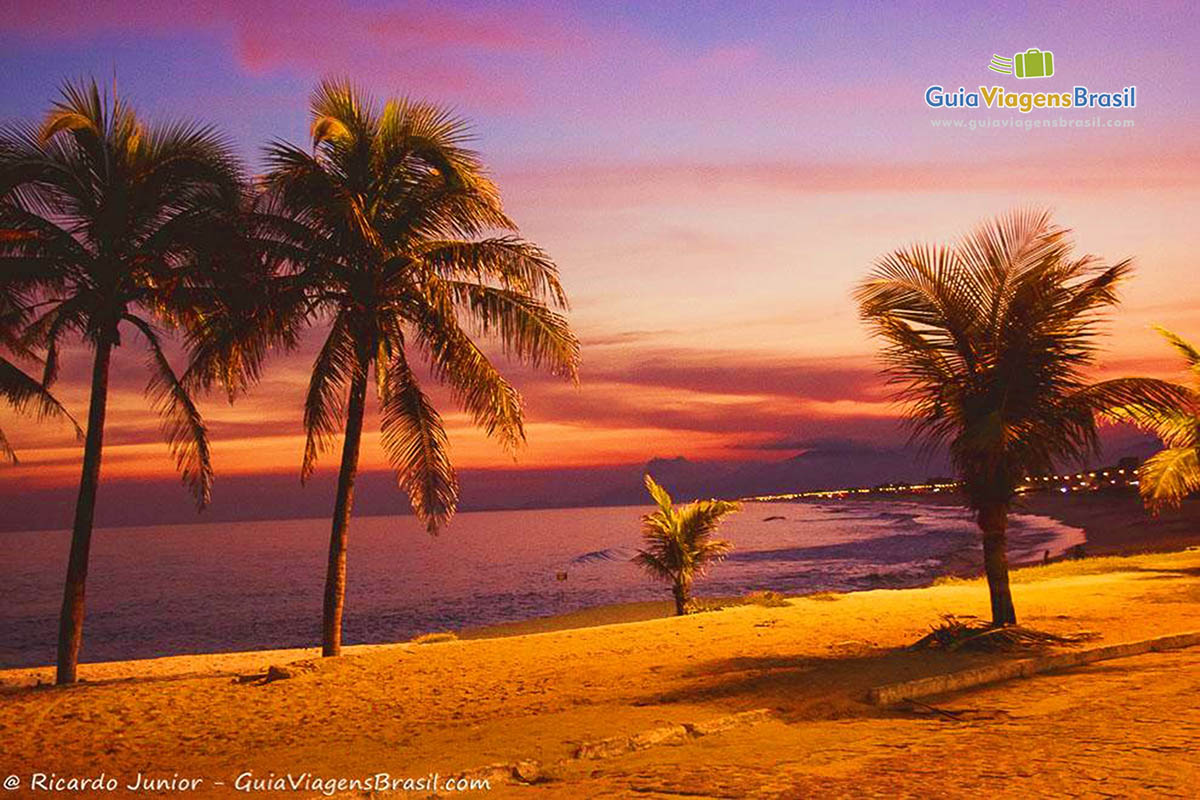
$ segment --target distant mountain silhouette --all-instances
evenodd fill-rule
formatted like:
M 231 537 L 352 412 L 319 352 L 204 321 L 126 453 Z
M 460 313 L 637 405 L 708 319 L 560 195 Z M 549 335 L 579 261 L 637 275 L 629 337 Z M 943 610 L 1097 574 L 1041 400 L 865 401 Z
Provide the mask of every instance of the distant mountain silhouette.
M 917 481 L 951 472 L 944 455 L 919 459 L 914 449 L 884 446 L 856 440 L 828 438 L 785 442 L 774 449 L 802 451 L 786 458 L 743 461 L 694 461 L 681 456 L 655 458 L 643 464 L 554 469 L 462 470 L 463 510 L 636 505 L 648 504 L 641 477 L 648 471 L 680 501 L 713 497 L 726 498 L 848 486 L 870 486 L 893 481 Z M 218 476 L 211 508 L 198 515 L 174 478 L 155 481 L 106 481 L 96 510 L 100 527 L 327 517 L 333 492 L 334 474 L 320 473 L 303 489 L 296 475 Z M 64 529 L 69 526 L 75 487 L 25 490 L 18 496 L 6 493 L 0 484 L 0 503 L 6 507 L 0 530 Z M 390 472 L 362 472 L 357 480 L 356 516 L 408 514 L 408 504 Z M 1126 454 L 1144 458 L 1160 447 L 1154 438 L 1119 428 L 1106 434 L 1104 451 L 1093 463 L 1107 466 Z

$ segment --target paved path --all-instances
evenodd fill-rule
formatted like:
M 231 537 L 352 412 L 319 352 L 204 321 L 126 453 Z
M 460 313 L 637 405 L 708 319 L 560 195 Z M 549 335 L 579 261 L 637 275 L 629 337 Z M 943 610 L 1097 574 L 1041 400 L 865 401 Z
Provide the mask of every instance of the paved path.
M 934 714 L 888 714 L 877 717 L 822 721 L 774 722 L 673 747 L 662 747 L 603 762 L 575 762 L 540 787 L 516 787 L 491 793 L 491 797 L 656 798 L 825 798 L 879 797 L 900 798 L 1196 797 L 1200 792 L 1200 648 L 1134 657 L 962 693 L 936 702 L 939 708 L 965 710 L 959 722 Z

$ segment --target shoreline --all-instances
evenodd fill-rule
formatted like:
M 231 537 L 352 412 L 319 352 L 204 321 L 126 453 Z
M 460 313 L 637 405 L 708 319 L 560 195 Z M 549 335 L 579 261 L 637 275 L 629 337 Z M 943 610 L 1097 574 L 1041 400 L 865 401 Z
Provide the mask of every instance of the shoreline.
M 1042 516 L 1085 531 L 1084 556 L 1130 556 L 1138 554 L 1182 551 L 1200 544 L 1200 501 L 1187 502 L 1182 510 L 1154 518 L 1143 512 L 1136 496 L 1128 493 L 1094 494 L 1083 497 L 1043 492 L 1022 497 L 1012 511 Z M 603 604 L 566 612 L 492 624 L 429 632 L 435 634 L 453 633 L 453 639 L 464 641 L 501 638 L 640 622 L 673 617 L 673 602 L 666 597 L 656 600 Z M 266 672 L 267 667 L 321 657 L 319 647 L 180 653 L 144 658 L 80 663 L 87 680 L 100 681 L 122 679 L 117 675 L 127 675 L 132 665 L 160 665 L 162 677 L 190 677 L 192 673 L 170 663 L 172 659 L 204 659 L 212 663 L 205 674 L 234 674 L 257 671 Z M 927 581 L 907 587 L 873 586 L 841 592 L 822 591 L 786 596 L 793 599 L 817 596 L 835 598 L 869 591 L 919 589 L 935 585 L 942 579 L 974 579 L 982 575 L 982 565 L 968 555 L 959 553 L 945 559 L 941 569 Z M 0 667 L 0 689 L 16 686 L 30 686 L 52 679 L 53 665 Z M 346 653 L 367 653 L 380 650 L 426 646 L 410 640 L 347 645 Z M 879 498 L 886 501 L 904 500 L 941 506 L 959 504 L 953 495 L 913 495 Z M 716 606 L 714 610 L 747 604 L 742 597 L 697 595 L 697 599 Z M 1015 570 L 1042 564 L 1040 558 L 1011 562 Z M 1053 564 L 1069 557 L 1064 554 L 1050 559 Z M 824 504 L 835 501 L 800 501 Z
M 459 630 L 449 637 L 422 642 L 415 640 L 348 645 L 343 648 L 344 656 L 410 655 L 438 645 L 499 640 L 551 634 L 592 631 L 601 628 L 676 619 L 699 619 L 729 611 L 772 610 L 775 606 L 754 603 L 740 597 L 700 597 L 712 607 L 682 618 L 673 615 L 673 600 L 645 601 L 601 605 L 570 612 Z M 301 666 L 322 662 L 321 647 L 285 648 L 202 653 L 182 653 L 146 658 L 80 663 L 80 684 L 91 685 L 138 683 L 144 681 L 180 681 L 203 678 L 263 675 L 272 667 Z M 1041 581 L 1060 569 L 1087 574 L 1121 572 L 1124 561 L 1157 554 L 1181 554 L 1200 549 L 1200 545 L 1184 545 L 1174 549 L 1097 554 L 1087 559 L 1013 565 L 1013 585 Z M 800 601 L 831 603 L 870 593 L 895 593 L 920 592 L 950 585 L 960 586 L 984 581 L 982 574 L 966 575 L 946 572 L 918 586 L 866 588 L 844 592 L 819 592 L 785 596 L 784 606 Z M 30 688 L 53 689 L 54 665 L 0 668 L 0 694 Z
M 717 612 L 473 641 L 349 647 L 342 658 L 318 659 L 315 650 L 271 651 L 86 665 L 80 671 L 86 682 L 75 687 L 7 688 L 0 692 L 0 729 L 22 733 L 11 739 L 5 767 L 9 774 L 107 775 L 164 774 L 204 778 L 207 797 L 234 796 L 228 787 L 234 776 L 294 769 L 321 776 L 455 774 L 518 761 L 545 775 L 547 796 L 601 796 L 580 786 L 608 763 L 576 758 L 580 744 L 718 720 L 746 711 L 773 709 L 779 719 L 741 735 L 732 730 L 684 749 L 659 748 L 644 756 L 664 765 L 677 755 L 686 761 L 683 774 L 695 775 L 696 758 L 745 740 L 745 751 L 727 752 L 723 763 L 778 769 L 778 752 L 800 752 L 799 764 L 829 779 L 821 754 L 860 746 L 862 754 L 838 764 L 879 778 L 879 754 L 914 747 L 914 724 L 936 737 L 945 723 L 898 718 L 863 701 L 872 687 L 996 664 L 1012 655 L 909 648 L 948 612 L 966 618 L 987 614 L 987 591 L 975 580 L 946 582 L 929 587 L 790 599 L 778 606 L 741 605 Z M 1105 645 L 1200 630 L 1200 551 L 1064 562 L 1014 571 L 1013 591 L 1023 623 L 1050 633 L 1094 635 Z M 995 726 L 1026 725 L 1031 710 L 1093 708 L 1097 698 L 1125 698 L 1084 725 L 1022 739 L 1038 749 L 1095 732 L 1109 714 L 1159 719 L 1176 716 L 1196 673 L 1179 671 L 1200 659 L 1197 651 L 1163 659 L 1150 688 L 1165 691 L 1153 710 L 1145 708 L 1148 689 L 1124 671 L 1087 671 L 1000 707 L 1022 709 L 1020 718 L 1000 717 L 984 726 L 952 726 L 956 737 Z M 1105 674 L 1120 682 L 1085 693 L 1088 675 Z M 496 788 L 498 797 L 525 795 L 529 787 Z M 265 669 L 291 664 L 268 681 Z M 760 773 L 732 772 L 753 784 Z M 635 753 L 610 766 L 636 763 Z M 1020 681 L 1004 693 L 1032 685 Z

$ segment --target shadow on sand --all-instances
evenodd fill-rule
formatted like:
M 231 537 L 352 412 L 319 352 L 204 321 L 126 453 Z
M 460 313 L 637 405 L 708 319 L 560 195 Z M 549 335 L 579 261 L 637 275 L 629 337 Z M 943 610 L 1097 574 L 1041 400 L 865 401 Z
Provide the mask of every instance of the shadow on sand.
M 634 705 L 705 703 L 717 702 L 735 711 L 766 707 L 776 711 L 787 722 L 872 716 L 894 713 L 866 703 L 868 689 L 884 684 L 921 678 L 1030 657 L 1035 651 L 1030 650 L 996 653 L 973 653 L 895 649 L 865 649 L 857 654 L 818 656 L 798 656 L 748 657 L 714 660 L 679 672 L 679 688 L 637 699 Z

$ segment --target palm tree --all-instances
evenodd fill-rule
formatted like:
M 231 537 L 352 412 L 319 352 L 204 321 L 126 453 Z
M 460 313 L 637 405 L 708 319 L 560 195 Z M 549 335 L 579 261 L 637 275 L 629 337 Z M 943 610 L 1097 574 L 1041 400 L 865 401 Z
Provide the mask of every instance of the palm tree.
M 451 520 L 460 494 L 442 420 L 418 378 L 420 360 L 478 425 L 512 452 L 525 440 L 522 399 L 476 342 L 478 335 L 497 339 L 504 355 L 576 379 L 579 344 L 558 311 L 568 304 L 554 264 L 540 248 L 520 238 L 477 154 L 467 148 L 467 125 L 435 106 L 403 99 L 389 101 L 381 107 L 346 83 L 324 82 L 312 97 L 312 149 L 277 141 L 268 147 L 264 202 L 256 236 L 280 269 L 278 281 L 259 318 L 265 325 L 212 331 L 211 342 L 199 342 L 196 370 L 203 382 L 246 383 L 271 344 L 294 337 L 301 324 L 328 322 L 328 332 L 316 358 L 304 405 L 305 448 L 300 476 L 306 481 L 338 432 L 344 434 L 330 541 L 323 615 L 323 654 L 340 654 L 348 537 L 370 376 L 373 372 L 381 419 L 382 445 L 412 508 L 431 533 Z
M 81 641 L 89 550 L 99 481 L 111 359 L 126 325 L 141 335 L 148 347 L 149 395 L 163 418 L 163 431 L 183 477 L 202 507 L 210 497 L 212 470 L 205 427 L 198 410 L 167 360 L 160 330 L 191 324 L 205 312 L 204 298 L 216 289 L 205 266 L 223 261 L 244 195 L 241 171 L 227 144 L 209 128 L 191 124 L 145 125 L 121 98 L 102 96 L 94 82 L 67 85 L 40 127 L 14 125 L 0 137 L 0 279 L 8 292 L 35 296 L 32 315 L 21 342 L 46 351 L 43 386 L 50 387 L 57 373 L 61 343 L 74 335 L 94 351 L 82 473 L 75 513 L 59 632 L 57 682 L 74 683 Z
M 1139 487 L 1144 503 L 1152 513 L 1157 514 L 1165 508 L 1178 507 L 1188 495 L 1200 489 L 1200 351 L 1178 336 L 1160 327 L 1160 332 L 1177 352 L 1182 355 L 1191 374 L 1193 383 L 1192 402 L 1188 407 L 1154 413 L 1146 426 L 1163 441 L 1165 448 L 1145 461 L 1139 469 Z
M 681 507 L 675 506 L 668 492 L 648 474 L 644 478 L 647 489 L 658 506 L 657 510 L 642 517 L 642 534 L 645 547 L 639 550 L 632 560 L 654 578 L 670 582 L 677 615 L 685 615 L 693 579 L 703 576 L 711 565 L 723 559 L 734 547 L 730 541 L 712 538 L 723 518 L 741 509 L 739 503 L 719 500 L 698 500 Z
M 52 417 L 66 420 L 73 426 L 78 437 L 82 439 L 82 431 L 74 419 L 59 402 L 42 385 L 40 381 L 27 374 L 12 360 L 0 354 L 0 396 L 17 412 L 27 411 L 32 403 L 38 417 Z M 28 310 L 0 286 L 0 348 L 18 358 L 32 361 L 35 357 L 22 342 L 20 336 L 21 329 L 28 319 Z M 0 428 L 0 463 L 14 464 L 18 462 L 17 454 Z
M 1073 257 L 1069 231 L 1053 225 L 1048 211 L 1020 210 L 985 223 L 954 245 L 915 245 L 883 257 L 855 293 L 862 317 L 885 344 L 882 355 L 890 383 L 898 387 L 895 397 L 905 403 L 915 439 L 930 447 L 945 445 L 962 482 L 965 499 L 981 531 L 994 626 L 1017 622 L 1007 578 L 1006 530 L 1009 508 L 1024 477 L 1051 471 L 1054 462 L 1081 460 L 1096 450 L 1098 417 L 1138 422 L 1154 409 L 1176 407 L 1183 397 L 1182 387 L 1153 379 L 1125 378 L 1089 384 L 1084 372 L 1094 364 L 1103 313 L 1117 303 L 1116 286 L 1132 271 L 1129 260 L 1108 266 L 1093 256 Z

